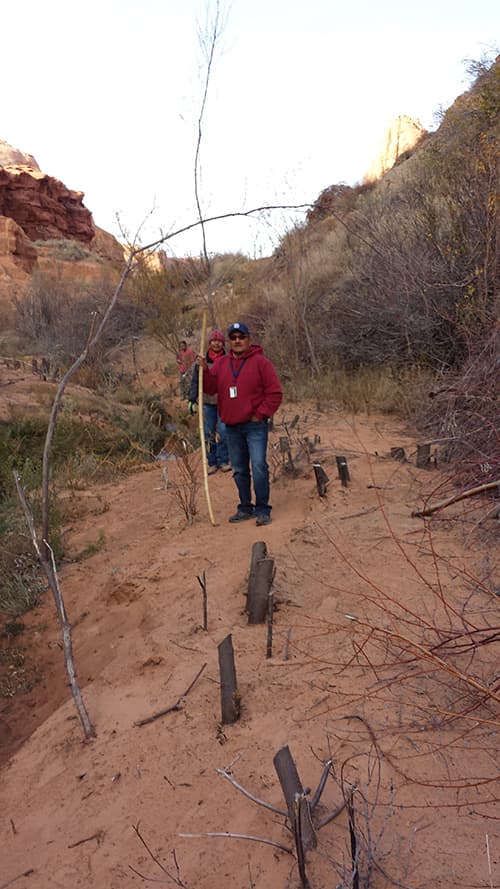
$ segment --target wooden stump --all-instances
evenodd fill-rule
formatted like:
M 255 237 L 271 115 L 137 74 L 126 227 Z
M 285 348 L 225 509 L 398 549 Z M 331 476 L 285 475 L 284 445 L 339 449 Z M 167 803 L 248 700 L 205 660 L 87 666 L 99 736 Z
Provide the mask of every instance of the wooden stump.
M 427 443 L 423 444 L 417 445 L 417 451 L 416 464 L 418 468 L 429 468 L 430 464 L 430 444 Z
M 326 494 L 326 489 L 329 479 L 326 473 L 320 463 L 313 463 L 313 467 L 315 474 L 316 482 L 318 493 L 320 497 L 324 497 Z
M 222 724 L 233 724 L 239 719 L 240 713 L 240 705 L 237 687 L 236 673 L 234 659 L 234 653 L 231 633 L 219 644 L 218 649 L 220 680 Z
M 339 478 L 341 481 L 342 486 L 347 487 L 348 483 L 350 480 L 350 476 L 345 456 L 336 456 L 336 460 Z
M 247 588 L 246 603 L 245 609 L 248 613 L 249 602 L 249 598 L 255 582 L 256 565 L 258 561 L 266 558 L 267 554 L 267 547 L 265 541 L 258 541 L 253 544 L 250 564 L 250 568 Z
M 401 462 L 406 462 L 406 458 L 405 449 L 401 447 L 392 447 L 390 450 L 390 454 L 391 458 L 397 460 Z
M 273 759 L 273 763 L 279 779 L 286 802 L 291 824 L 295 825 L 296 799 L 297 795 L 303 797 L 304 791 L 296 767 L 288 746 L 285 746 L 278 751 Z M 308 850 L 316 847 L 317 841 L 311 818 L 310 807 L 305 797 L 301 800 L 300 811 L 300 832 L 304 849 Z
M 274 576 L 274 560 L 265 558 L 258 560 L 255 564 L 255 570 L 252 582 L 252 586 L 249 590 L 248 601 L 248 624 L 257 624 L 264 623 L 267 618 L 269 605 L 268 600 Z

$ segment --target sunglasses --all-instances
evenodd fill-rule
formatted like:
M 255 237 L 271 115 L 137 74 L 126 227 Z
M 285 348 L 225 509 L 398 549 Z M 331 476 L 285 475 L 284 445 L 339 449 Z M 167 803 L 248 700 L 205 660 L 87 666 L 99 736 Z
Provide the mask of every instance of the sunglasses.
M 246 334 L 233 334 L 229 336 L 230 341 L 238 340 L 242 340 L 247 338 L 249 336 Z

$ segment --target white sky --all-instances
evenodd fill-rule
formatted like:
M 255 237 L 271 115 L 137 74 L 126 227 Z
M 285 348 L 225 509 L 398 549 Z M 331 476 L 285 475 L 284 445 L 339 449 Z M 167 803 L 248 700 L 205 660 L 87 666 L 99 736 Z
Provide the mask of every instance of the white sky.
M 235 0 L 224 5 L 228 18 L 213 68 L 201 148 L 202 175 L 201 194 L 205 215 L 245 210 L 264 204 L 300 204 L 314 201 L 323 189 L 336 182 L 359 182 L 375 156 L 387 125 L 398 113 L 417 117 L 428 130 L 436 127 L 435 111 L 448 107 L 469 84 L 463 60 L 477 59 L 500 44 L 500 3 L 496 0 L 264 0 Z M 147 240 L 196 221 L 193 170 L 204 67 L 196 29 L 206 21 L 206 0 L 3 0 L 0 19 L 2 34 L 0 62 L 2 88 L 0 138 L 35 157 L 42 170 L 82 192 L 97 225 L 119 236 L 116 213 L 132 235 L 147 216 L 142 235 Z M 208 252 L 244 251 L 252 256 L 268 253 L 291 219 L 282 212 L 273 214 L 267 225 L 235 219 L 207 227 Z M 197 231 L 168 243 L 176 255 L 201 252 L 201 234 Z

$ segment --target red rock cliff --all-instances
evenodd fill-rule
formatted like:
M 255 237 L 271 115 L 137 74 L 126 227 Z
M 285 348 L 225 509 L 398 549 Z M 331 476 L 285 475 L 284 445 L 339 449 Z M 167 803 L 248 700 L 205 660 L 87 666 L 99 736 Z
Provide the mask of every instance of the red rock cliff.
M 13 219 L 23 230 L 31 240 L 57 238 L 74 239 L 88 244 L 95 234 L 90 211 L 83 204 L 83 193 L 70 190 L 62 183 L 36 169 L 32 169 L 21 166 L 0 166 L 0 215 Z

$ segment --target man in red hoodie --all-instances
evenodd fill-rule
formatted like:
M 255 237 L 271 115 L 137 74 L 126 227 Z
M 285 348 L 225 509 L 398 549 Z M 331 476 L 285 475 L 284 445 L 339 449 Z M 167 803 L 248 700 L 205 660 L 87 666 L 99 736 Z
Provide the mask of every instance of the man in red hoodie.
M 204 358 L 197 359 L 205 368 L 203 380 L 204 391 L 209 394 L 217 394 L 219 414 L 226 427 L 226 436 L 233 473 L 239 496 L 239 502 L 236 513 L 229 518 L 229 522 L 236 523 L 255 517 L 257 526 L 271 523 L 271 507 L 269 503 L 269 469 L 266 458 L 268 435 L 268 422 L 282 402 L 282 390 L 276 370 L 270 360 L 265 357 L 261 346 L 251 343 L 249 328 L 244 323 L 235 322 L 228 329 L 231 352 L 219 358 L 209 369 Z M 251 484 L 252 478 L 255 495 L 255 506 L 252 502 Z

